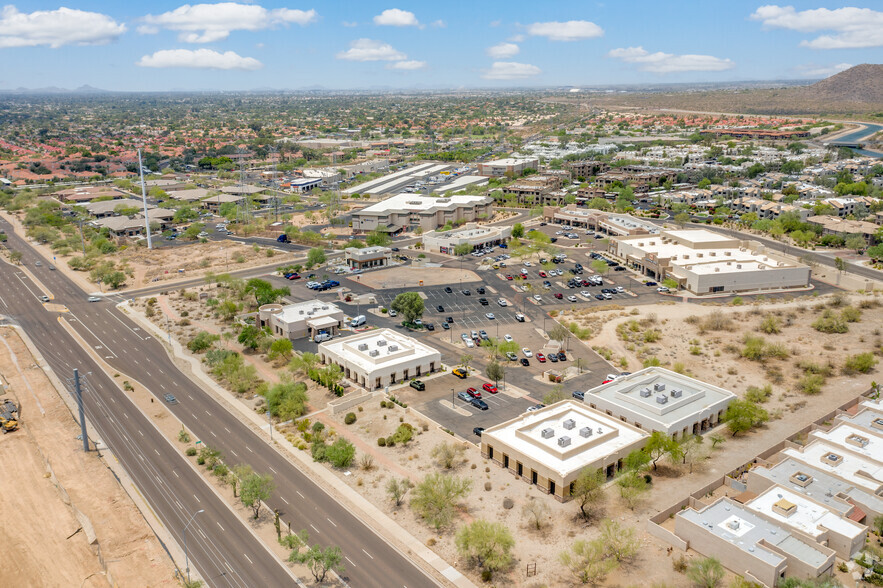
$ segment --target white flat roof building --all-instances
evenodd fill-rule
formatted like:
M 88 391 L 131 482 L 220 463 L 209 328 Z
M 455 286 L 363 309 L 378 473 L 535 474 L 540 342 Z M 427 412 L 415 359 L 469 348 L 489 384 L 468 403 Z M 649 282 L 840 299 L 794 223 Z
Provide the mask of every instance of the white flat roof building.
M 392 197 L 352 213 L 352 225 L 355 232 L 365 232 L 379 230 L 389 232 L 396 232 L 403 229 L 420 228 L 424 231 L 431 231 L 448 223 L 469 222 L 491 217 L 493 213 L 493 198 L 488 196 L 466 195 L 455 195 L 447 197 L 438 197 L 404 193 Z
M 657 235 L 636 235 L 616 237 L 611 240 L 609 248 L 612 253 L 624 259 L 628 265 L 657 280 L 672 278 L 688 291 L 698 294 L 725 292 L 753 291 L 808 287 L 811 271 L 809 267 L 767 250 L 764 245 L 754 241 L 743 241 L 704 229 L 664 231 Z
M 434 372 L 441 367 L 441 356 L 439 351 L 415 339 L 390 329 L 379 329 L 320 344 L 318 352 L 323 363 L 333 363 L 341 366 L 346 378 L 358 385 L 371 390 L 408 381 L 409 379 Z
M 510 157 L 478 164 L 478 174 L 484 176 L 503 176 L 508 173 L 518 175 L 522 173 L 526 169 L 538 170 L 539 166 L 539 159 L 535 157 L 523 158 Z
M 883 464 L 861 457 L 850 452 L 847 448 L 822 440 L 817 440 L 808 444 L 801 450 L 791 448 L 785 449 L 783 453 L 787 456 L 811 466 L 856 486 L 876 494 L 883 492 Z
M 271 304 L 260 306 L 257 316 L 257 326 L 270 328 L 274 335 L 282 336 L 292 339 L 308 337 L 312 338 L 320 332 L 326 332 L 334 336 L 344 321 L 344 312 L 338 307 L 332 303 L 318 300 L 310 300 L 287 305 Z
M 649 434 L 629 424 L 575 401 L 566 400 L 533 412 L 527 412 L 516 418 L 482 431 L 481 442 L 482 455 L 498 463 L 526 481 L 562 501 L 571 495 L 571 485 L 584 468 L 603 469 L 609 478 L 622 467 L 622 460 L 631 452 L 644 446 Z
M 721 419 L 729 404 L 736 396 L 730 391 L 660 367 L 650 367 L 589 390 L 585 396 L 584 402 L 590 406 L 646 430 L 663 432 L 674 437 L 683 437 L 693 434 L 700 434 L 716 425 Z
M 428 251 L 453 254 L 456 246 L 466 243 L 471 245 L 473 249 L 498 245 L 509 240 L 511 233 L 511 227 L 501 226 L 481 226 L 471 223 L 450 231 L 431 231 L 423 235 L 424 249 Z
M 840 558 L 849 560 L 863 548 L 867 533 L 867 527 L 850 520 L 837 514 L 821 503 L 803 494 L 792 491 L 782 486 L 774 485 L 753 499 L 745 503 L 745 507 L 756 512 L 766 519 L 790 529 L 797 531 L 834 550 Z

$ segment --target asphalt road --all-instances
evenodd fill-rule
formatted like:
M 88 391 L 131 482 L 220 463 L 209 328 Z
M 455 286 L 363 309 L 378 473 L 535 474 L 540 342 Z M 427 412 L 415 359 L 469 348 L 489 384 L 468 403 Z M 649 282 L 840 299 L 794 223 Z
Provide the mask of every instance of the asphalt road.
M 194 519 L 188 530 L 187 542 L 191 568 L 197 569 L 209 585 L 238 587 L 288 585 L 292 582 L 289 572 L 249 532 L 242 521 L 216 496 L 197 472 L 193 470 L 177 447 L 173 447 L 57 321 L 58 316 L 63 316 L 80 330 L 85 327 L 77 320 L 90 314 L 84 294 L 71 291 L 52 279 L 45 280 L 54 290 L 57 300 L 68 304 L 72 312 L 61 315 L 48 312 L 39 300 L 42 292 L 25 273 L 6 263 L 0 261 L 0 278 L 4 284 L 0 291 L 0 308 L 10 322 L 19 324 L 28 334 L 58 377 L 64 382 L 72 380 L 74 368 L 78 368 L 84 379 L 84 406 L 87 417 L 128 473 L 161 521 L 179 544 L 183 545 L 183 529 L 192 515 L 201 508 L 206 511 Z M 9 231 L 9 237 L 31 268 L 36 259 Z M 126 346 L 134 343 L 133 333 L 119 341 Z
M 413 587 L 435 585 L 435 581 L 379 536 L 250 429 L 178 370 L 160 343 L 144 333 L 126 315 L 107 302 L 87 303 L 85 294 L 61 272 L 48 270 L 46 262 L 3 221 L 11 248 L 23 252 L 23 261 L 52 292 L 57 303 L 65 304 L 71 311 L 67 316 L 78 333 L 103 356 L 112 367 L 147 386 L 160 402 L 167 391 L 175 395 L 180 403 L 168 407 L 199 440 L 221 451 L 228 465 L 246 463 L 258 472 L 273 475 L 277 488 L 267 505 L 280 511 L 282 520 L 291 523 L 293 529 L 307 529 L 312 542 L 340 547 L 345 557 L 345 578 L 352 587 Z M 9 296 L 17 301 L 7 312 L 15 317 L 37 343 L 60 375 L 69 375 L 73 367 L 83 365 L 82 372 L 91 372 L 107 412 L 90 407 L 90 415 L 103 430 L 119 426 L 119 434 L 135 440 L 136 430 L 152 438 L 157 451 L 150 448 L 141 455 L 125 453 L 127 440 L 110 434 L 105 439 L 129 471 L 137 471 L 139 467 L 157 469 L 153 481 L 142 477 L 136 484 L 158 484 L 161 489 L 179 483 L 169 470 L 172 463 L 179 475 L 187 466 L 170 445 L 158 436 L 147 421 L 133 427 L 128 420 L 140 414 L 131 404 L 125 410 L 129 417 L 121 421 L 119 409 L 110 397 L 118 394 L 99 370 L 38 303 L 39 291 L 31 284 L 34 294 Z M 263 548 L 232 520 L 217 520 L 225 530 L 211 528 L 214 521 L 206 515 L 228 512 L 221 504 L 201 516 L 201 528 L 212 541 L 219 536 L 232 543 L 222 554 L 238 574 L 248 574 L 249 581 L 237 585 L 262 586 L 290 584 L 286 571 L 268 554 L 257 561 Z M 205 557 L 198 563 L 208 582 L 216 586 L 220 570 Z M 177 487 L 174 495 L 187 496 L 193 494 Z M 273 574 L 278 570 L 278 579 L 249 574 Z M 156 505 L 160 517 L 173 515 Z M 2 263 L 3 271 L 15 273 L 12 267 Z M 175 518 L 168 518 L 170 528 L 175 528 Z M 42 259 L 43 267 L 34 267 L 37 259 Z M 158 496 L 147 498 L 153 506 Z M 200 496 L 200 508 L 207 501 Z M 157 447 L 165 443 L 165 453 Z M 7 282 L 20 280 L 10 276 Z M 241 532 L 227 531 L 237 527 Z

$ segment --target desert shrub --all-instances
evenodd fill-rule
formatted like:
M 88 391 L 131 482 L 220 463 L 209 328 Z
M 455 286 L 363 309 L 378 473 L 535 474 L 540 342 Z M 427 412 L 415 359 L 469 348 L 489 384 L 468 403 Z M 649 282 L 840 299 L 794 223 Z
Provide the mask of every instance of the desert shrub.
M 392 437 L 392 438 L 395 443 L 406 444 L 412 439 L 413 435 L 414 427 L 407 423 L 402 423 L 396 430 Z
M 851 306 L 845 306 L 841 311 L 841 318 L 846 322 L 850 323 L 860 322 L 861 316 L 861 310 Z
M 650 343 L 655 342 L 659 340 L 661 336 L 661 331 L 654 329 L 649 329 L 643 333 L 643 339 L 645 343 Z
M 812 323 L 812 327 L 818 331 L 824 333 L 832 334 L 835 333 L 844 333 L 848 332 L 848 328 L 847 321 L 829 309 L 827 309 L 821 314 L 817 320 Z
M 872 353 L 868 352 L 850 356 L 847 358 L 842 370 L 844 374 L 867 373 L 871 371 L 877 363 L 877 360 Z
M 344 423 L 348 425 L 353 424 L 357 419 L 356 414 L 352 412 L 350 412 L 346 414 L 344 419 Z
M 812 374 L 819 375 L 826 378 L 832 374 L 832 369 L 830 365 L 824 365 L 816 363 L 811 360 L 806 359 L 797 363 L 797 367 L 802 370 L 806 374 Z
M 347 467 L 352 463 L 355 456 L 355 447 L 347 440 L 339 437 L 335 442 L 326 449 L 325 454 L 326 458 L 334 467 L 341 468 Z
M 767 384 L 762 387 L 750 386 L 748 387 L 744 398 L 754 403 L 762 403 L 767 401 L 772 394 L 772 389 L 771 385 Z
M 212 345 L 220 339 L 219 335 L 214 335 L 205 331 L 199 331 L 187 344 L 187 346 L 190 351 L 194 353 L 200 353 L 206 351 L 212 347 Z
M 759 330 L 766 334 L 778 334 L 781 330 L 781 323 L 777 316 L 772 315 L 768 315 L 760 322 Z
M 381 447 L 387 446 L 386 445 L 386 438 L 384 437 L 379 437 L 377 440 L 377 445 Z
M 767 343 L 764 338 L 756 335 L 746 334 L 743 340 L 743 347 L 740 353 L 742 357 L 754 361 L 758 361 L 762 362 L 770 358 L 783 359 L 788 357 L 788 352 L 784 345 L 776 343 Z
M 186 455 L 191 457 L 197 454 L 197 451 L 195 447 L 188 447 L 185 452 Z
M 739 306 L 743 304 L 743 300 L 742 297 L 737 296 L 731 301 L 731 305 L 735 306 Z
M 706 331 L 719 331 L 728 330 L 732 324 L 732 320 L 722 312 L 717 310 L 707 316 L 701 323 L 701 330 Z
M 661 364 L 660 360 L 656 357 L 650 357 L 643 362 L 643 366 L 644 368 L 651 367 L 657 367 L 661 365 Z
M 798 390 L 807 395 L 815 395 L 821 392 L 826 379 L 819 374 L 807 373 L 798 383 Z

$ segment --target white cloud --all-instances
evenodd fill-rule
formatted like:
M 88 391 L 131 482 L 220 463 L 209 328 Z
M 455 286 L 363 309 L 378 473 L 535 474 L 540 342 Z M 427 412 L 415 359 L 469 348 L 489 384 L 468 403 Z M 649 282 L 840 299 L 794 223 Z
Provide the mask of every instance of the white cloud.
M 390 45 L 380 41 L 363 38 L 355 40 L 350 43 L 350 49 L 337 53 L 337 59 L 365 62 L 370 61 L 402 61 L 408 59 L 405 54 L 396 50 Z
M 376 25 L 385 26 L 393 26 L 400 27 L 415 26 L 420 27 L 420 24 L 414 13 L 396 8 L 384 10 L 381 14 L 374 16 L 373 21 Z
M 443 20 L 439 19 L 440 20 L 433 21 L 430 25 L 434 28 L 447 28 L 447 23 Z
M 853 64 L 847 63 L 839 63 L 841 64 L 826 65 L 810 64 L 800 65 L 795 68 L 798 74 L 803 77 L 812 78 L 827 77 L 853 67 Z
M 660 74 L 691 71 L 721 71 L 733 68 L 736 64 L 729 59 L 723 59 L 707 55 L 694 55 L 690 54 L 678 55 L 660 52 L 650 53 L 641 47 L 630 47 L 614 49 L 608 53 L 609 57 L 620 59 L 626 62 L 639 64 L 641 70 Z
M 845 7 L 832 10 L 824 8 L 798 11 L 792 6 L 765 5 L 758 8 L 750 17 L 754 20 L 762 21 L 764 28 L 778 28 L 807 33 L 830 30 L 833 34 L 825 34 L 810 40 L 803 40 L 800 45 L 816 49 L 841 49 L 883 46 L 883 12 L 865 8 Z
M 398 61 L 387 65 L 385 68 L 395 70 L 410 71 L 422 69 L 426 68 L 427 64 L 425 61 L 411 60 L 404 60 L 402 61 Z
M 518 45 L 513 43 L 507 43 L 503 42 L 488 48 L 486 51 L 487 55 L 495 59 L 503 59 L 510 58 L 516 55 L 521 51 Z
M 500 80 L 523 79 L 538 75 L 543 71 L 535 65 L 514 62 L 494 62 L 490 70 L 486 70 L 482 76 L 485 79 Z
M 345 27 L 349 28 L 353 28 L 358 26 L 358 22 L 352 21 L 343 21 L 341 24 Z
M 263 67 L 262 62 L 250 57 L 243 57 L 232 51 L 222 53 L 207 49 L 190 50 L 182 49 L 175 50 L 161 50 L 149 55 L 144 56 L 135 64 L 142 67 L 157 68 L 186 68 L 232 70 L 256 70 Z
M 226 39 L 232 31 L 240 30 L 255 31 L 266 29 L 278 25 L 296 24 L 305 26 L 318 20 L 318 13 L 312 9 L 307 11 L 285 8 L 268 10 L 260 6 L 233 2 L 224 2 L 215 4 L 182 5 L 174 10 L 157 15 L 147 15 L 141 19 L 147 25 L 138 28 L 139 32 L 146 34 L 163 28 L 180 32 L 179 39 L 184 42 L 193 43 L 209 43 Z
M 538 22 L 527 26 L 527 31 L 529 35 L 546 37 L 550 40 L 555 41 L 573 41 L 599 37 L 603 36 L 604 32 L 602 28 L 595 24 L 589 21 L 579 20 L 573 20 L 565 22 Z
M 96 45 L 105 44 L 115 40 L 126 31 L 126 26 L 117 22 L 107 15 L 62 7 L 56 10 L 27 13 L 19 12 L 14 5 L 6 5 L 0 12 L 0 48 L 43 46 L 58 48 L 65 45 Z

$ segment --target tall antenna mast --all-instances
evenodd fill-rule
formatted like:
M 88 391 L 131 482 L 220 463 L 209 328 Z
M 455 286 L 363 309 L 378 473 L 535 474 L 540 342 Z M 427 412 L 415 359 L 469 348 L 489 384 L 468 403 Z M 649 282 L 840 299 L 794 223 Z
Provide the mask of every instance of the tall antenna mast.
M 150 229 L 150 222 L 146 197 L 146 187 L 144 179 L 144 170 L 142 162 L 141 150 L 139 147 L 138 152 L 138 158 L 143 205 L 144 211 L 147 242 L 148 249 L 152 249 L 152 241 Z

